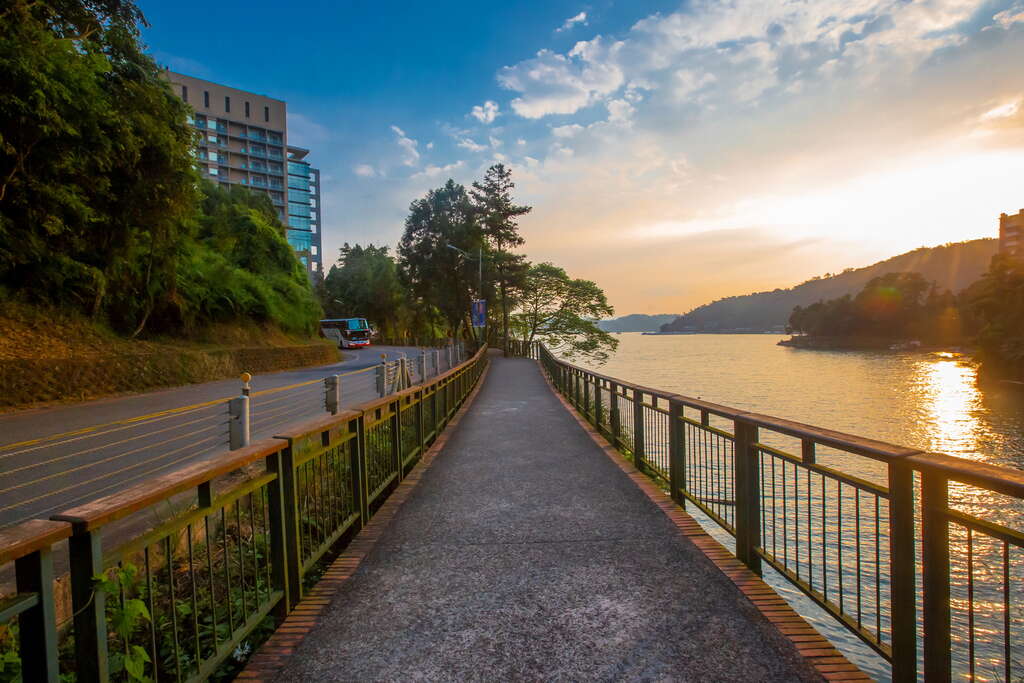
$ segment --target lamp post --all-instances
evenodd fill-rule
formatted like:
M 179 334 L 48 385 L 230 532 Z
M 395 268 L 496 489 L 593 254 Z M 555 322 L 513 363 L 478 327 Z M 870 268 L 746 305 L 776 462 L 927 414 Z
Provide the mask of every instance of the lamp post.
M 478 248 L 478 256 L 475 258 L 478 262 L 478 293 L 482 298 L 482 246 Z M 460 253 L 464 258 L 472 260 L 475 259 L 471 255 L 464 250 L 446 242 L 446 247 Z M 480 338 L 483 343 L 483 329 L 481 329 Z

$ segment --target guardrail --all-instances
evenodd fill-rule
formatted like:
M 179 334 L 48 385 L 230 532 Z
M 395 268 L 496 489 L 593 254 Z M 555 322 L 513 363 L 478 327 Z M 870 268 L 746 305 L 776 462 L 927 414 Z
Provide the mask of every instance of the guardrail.
M 104 682 L 110 680 L 204 680 L 231 658 L 244 659 L 247 643 L 258 630 L 271 630 L 298 602 L 307 584 L 317 578 L 317 563 L 340 538 L 361 528 L 449 421 L 481 375 L 487 361 L 484 349 L 467 361 L 421 384 L 287 429 L 272 437 L 185 467 L 53 516 L 50 521 L 32 520 L 0 532 L 0 569 L 15 565 L 16 594 L 0 603 L 0 672 L 18 669 L 24 681 L 56 681 L 72 672 L 77 683 Z M 66 538 L 68 543 L 70 604 L 68 623 L 57 624 L 52 547 Z M 110 532 L 135 513 L 170 509 L 162 524 L 128 534 Z
M 467 358 L 463 345 L 455 344 L 441 348 L 433 348 L 361 369 L 277 388 L 251 392 L 246 384 L 237 398 L 223 398 L 21 442 L 0 446 L 0 528 L 29 519 L 43 517 L 74 504 L 82 503 L 220 451 L 241 448 L 296 421 L 317 413 L 336 413 L 340 407 L 391 394 L 447 371 Z
M 736 557 L 757 573 L 767 564 L 890 664 L 893 680 L 945 681 L 955 677 L 971 680 L 1021 680 L 1024 655 L 1024 472 L 899 446 L 715 404 L 630 383 L 561 361 L 543 346 L 520 349 L 522 355 L 536 354 L 555 386 L 583 416 L 642 471 L 662 484 L 679 504 L 693 506 L 733 538 Z

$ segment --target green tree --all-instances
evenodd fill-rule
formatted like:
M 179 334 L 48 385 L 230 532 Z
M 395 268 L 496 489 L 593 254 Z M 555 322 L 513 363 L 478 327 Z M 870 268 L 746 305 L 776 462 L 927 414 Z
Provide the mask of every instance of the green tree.
M 502 313 L 502 337 L 507 340 L 512 293 L 522 286 L 527 267 L 525 256 L 508 252 L 507 250 L 523 245 L 525 241 L 519 232 L 517 219 L 531 211 L 533 207 L 515 204 L 512 198 L 512 191 L 515 186 L 511 178 L 511 170 L 500 163 L 490 166 L 486 171 L 482 182 L 476 180 L 470 193 L 478 210 L 483 236 L 491 252 L 489 256 L 489 270 L 493 272 Z M 505 349 L 507 355 L 507 343 Z
M 376 246 L 371 243 L 365 247 L 345 243 L 341 249 L 338 263 L 331 268 L 324 282 L 324 309 L 329 317 L 364 317 L 376 324 L 385 337 L 403 337 L 408 331 L 408 310 L 404 288 L 399 277 L 397 265 L 386 246 Z
M 598 327 L 596 321 L 613 315 L 614 311 L 600 287 L 592 281 L 571 278 L 563 269 L 550 263 L 543 263 L 529 267 L 524 280 L 517 310 L 511 317 L 511 329 L 517 337 L 528 342 L 542 341 L 554 352 L 569 359 L 579 356 L 603 363 L 618 346 L 618 340 Z
M 464 186 L 449 179 L 443 187 L 429 191 L 426 196 L 412 202 L 398 250 L 398 261 L 401 275 L 409 290 L 415 305 L 437 310 L 447 326 L 449 335 L 457 336 L 464 323 L 468 329 L 468 317 L 471 298 L 483 295 L 478 280 L 478 264 L 451 247 L 472 255 L 482 249 L 484 240 L 478 219 L 478 212 Z
M 38 299 L 74 304 L 94 315 L 105 313 L 115 327 L 138 335 L 157 306 L 174 296 L 176 264 L 182 234 L 196 201 L 196 176 L 192 166 L 192 134 L 186 124 L 187 107 L 172 94 L 157 65 L 143 53 L 137 35 L 142 16 L 133 3 L 110 0 L 39 2 L 12 0 L 0 11 L 0 72 L 5 73 L 0 92 L 0 284 Z
M 978 337 L 983 374 L 988 377 L 997 377 L 1024 381 L 1024 261 L 1002 254 L 997 254 L 993 259 L 988 271 L 961 295 L 967 313 L 979 328 Z

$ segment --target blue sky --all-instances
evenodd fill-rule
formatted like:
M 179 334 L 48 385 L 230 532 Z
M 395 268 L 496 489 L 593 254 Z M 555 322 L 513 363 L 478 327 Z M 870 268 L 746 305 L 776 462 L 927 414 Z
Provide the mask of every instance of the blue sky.
M 996 234 L 996 215 L 1024 208 L 1024 6 L 1021 0 L 816 0 L 812 2 L 629 2 L 401 3 L 391 10 L 369 2 L 304 2 L 282 11 L 278 2 L 140 2 L 152 26 L 143 35 L 157 60 L 175 70 L 288 101 L 290 141 L 313 149 L 311 160 L 323 170 L 325 260 L 330 262 L 343 241 L 396 243 L 409 202 L 451 177 L 468 184 L 495 160 L 511 165 L 521 199 L 536 206 L 522 226 L 531 259 L 553 261 L 603 285 L 619 312 L 680 312 L 716 297 L 794 284 L 812 275 L 867 263 L 914 247 Z

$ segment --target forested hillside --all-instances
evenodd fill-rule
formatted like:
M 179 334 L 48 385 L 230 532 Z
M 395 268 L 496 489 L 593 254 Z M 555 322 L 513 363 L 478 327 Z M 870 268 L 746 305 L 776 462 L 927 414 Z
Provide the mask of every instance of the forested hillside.
M 841 273 L 813 279 L 791 288 L 724 298 L 699 307 L 660 328 L 664 332 L 752 330 L 761 331 L 784 328 L 794 308 L 858 293 L 872 279 L 894 272 L 917 272 L 928 281 L 934 281 L 941 290 L 961 291 L 980 278 L 987 269 L 998 245 L 996 239 L 980 239 L 914 250 L 863 268 L 849 269 Z
M 677 318 L 679 314 L 658 314 L 654 315 L 638 314 L 631 314 L 620 317 L 598 322 L 598 327 L 607 332 L 651 332 L 659 330 L 662 325 L 669 323 Z

